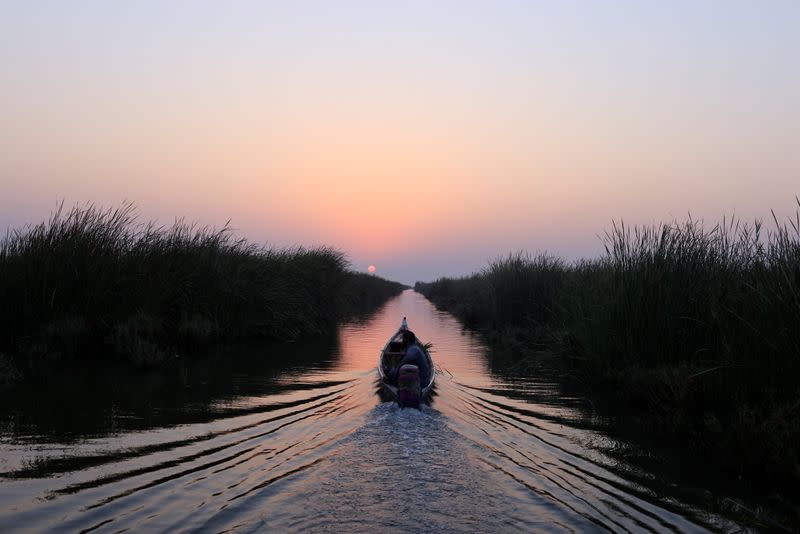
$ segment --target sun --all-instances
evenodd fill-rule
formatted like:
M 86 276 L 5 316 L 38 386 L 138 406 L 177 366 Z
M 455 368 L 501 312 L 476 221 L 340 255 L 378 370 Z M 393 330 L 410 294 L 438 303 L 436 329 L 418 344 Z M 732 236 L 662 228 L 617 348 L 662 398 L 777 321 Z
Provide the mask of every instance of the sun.
M 376 267 L 373 265 L 369 265 L 367 270 L 368 270 L 369 273 L 375 273 L 376 271 Z

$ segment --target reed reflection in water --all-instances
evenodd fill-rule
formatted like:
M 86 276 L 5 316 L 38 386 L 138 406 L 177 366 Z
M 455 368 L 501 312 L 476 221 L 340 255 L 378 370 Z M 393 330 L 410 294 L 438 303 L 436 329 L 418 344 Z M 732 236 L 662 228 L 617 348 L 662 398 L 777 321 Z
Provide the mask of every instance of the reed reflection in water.
M 736 530 L 736 522 L 685 500 L 656 474 L 631 466 L 603 452 L 615 445 L 600 422 L 587 417 L 578 409 L 579 399 L 562 396 L 546 364 L 533 376 L 503 375 L 490 369 L 486 346 L 419 295 L 408 290 L 368 320 L 343 325 L 335 339 L 309 343 L 237 349 L 236 357 L 221 356 L 158 375 L 127 376 L 121 371 L 87 372 L 52 380 L 47 395 L 32 389 L 4 398 L 0 444 L 0 532 L 15 531 L 276 531 L 347 532 L 668 531 Z M 375 396 L 377 354 L 404 315 L 421 340 L 433 342 L 437 368 L 437 393 L 431 405 L 419 410 L 400 410 Z

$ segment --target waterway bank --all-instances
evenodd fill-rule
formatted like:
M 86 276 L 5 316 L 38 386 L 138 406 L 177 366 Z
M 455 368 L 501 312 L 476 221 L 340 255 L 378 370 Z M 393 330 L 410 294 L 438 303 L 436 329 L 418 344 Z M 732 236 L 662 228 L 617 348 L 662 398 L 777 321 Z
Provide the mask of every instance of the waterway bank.
M 416 284 L 416 288 L 442 310 L 450 312 L 469 327 L 483 334 L 490 344 L 506 345 L 522 367 L 529 355 L 544 351 L 559 354 L 565 383 L 578 384 L 596 404 L 612 406 L 611 412 L 628 414 L 628 422 L 677 447 L 689 449 L 728 474 L 730 481 L 742 481 L 798 499 L 800 480 L 800 388 L 796 378 L 800 373 L 800 300 L 800 228 L 794 220 L 764 236 L 759 225 L 721 224 L 710 229 L 691 221 L 684 224 L 645 228 L 616 227 L 606 237 L 606 257 L 572 263 L 547 255 L 514 255 L 491 263 L 485 270 L 468 277 Z
M 88 362 L 100 359 L 122 359 L 144 367 L 160 365 L 176 356 L 189 357 L 208 345 L 256 339 L 289 340 L 332 333 L 342 321 L 373 311 L 404 288 L 401 284 L 351 270 L 344 253 L 331 248 L 265 248 L 235 237 L 230 229 L 200 228 L 180 221 L 169 227 L 138 223 L 132 205 L 106 210 L 90 206 L 57 211 L 47 222 L 11 232 L 0 241 L 0 292 L 3 296 L 0 321 L 0 386 L 7 385 L 50 361 Z

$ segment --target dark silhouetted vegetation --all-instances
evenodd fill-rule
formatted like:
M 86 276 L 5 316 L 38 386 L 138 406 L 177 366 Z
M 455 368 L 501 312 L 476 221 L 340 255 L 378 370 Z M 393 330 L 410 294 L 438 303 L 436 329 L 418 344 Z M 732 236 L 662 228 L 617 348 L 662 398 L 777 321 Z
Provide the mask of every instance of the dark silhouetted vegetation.
M 521 357 L 538 350 L 558 351 L 574 376 L 597 392 L 606 391 L 621 406 L 630 407 L 638 424 L 657 436 L 668 436 L 711 456 L 739 475 L 796 485 L 800 478 L 800 214 L 784 223 L 773 217 L 774 225 L 766 232 L 759 221 L 751 225 L 726 220 L 710 229 L 695 221 L 632 229 L 617 223 L 604 236 L 606 254 L 598 259 L 568 263 L 552 256 L 516 254 L 492 263 L 483 271 L 468 277 L 417 284 L 415 288 L 438 306 L 455 314 L 468 326 L 484 332 L 489 338 L 510 340 L 518 346 Z
M 343 253 L 329 248 L 264 248 L 235 237 L 228 226 L 221 229 L 193 226 L 180 221 L 169 227 L 137 223 L 132 205 L 125 205 L 118 209 L 102 210 L 92 206 L 58 209 L 48 222 L 9 232 L 0 244 L 0 373 L 7 382 L 19 375 L 13 361 L 31 363 L 57 358 L 125 358 L 142 365 L 156 365 L 179 350 L 185 356 L 210 343 L 251 338 L 292 340 L 305 335 L 329 332 L 337 322 L 357 314 L 369 312 L 404 288 L 401 284 L 350 271 Z

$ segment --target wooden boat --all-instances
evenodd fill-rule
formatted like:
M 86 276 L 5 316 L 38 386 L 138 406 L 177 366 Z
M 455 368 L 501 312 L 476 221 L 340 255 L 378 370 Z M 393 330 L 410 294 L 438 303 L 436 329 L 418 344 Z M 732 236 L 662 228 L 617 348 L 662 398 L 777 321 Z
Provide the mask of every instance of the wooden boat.
M 401 325 L 395 334 L 390 337 L 380 353 L 378 364 L 378 371 L 381 387 L 390 400 L 397 401 L 401 407 L 419 407 L 420 403 L 428 400 L 432 392 L 435 381 L 435 367 L 429 352 L 420 340 L 416 339 L 415 344 L 420 348 L 427 359 L 430 375 L 426 384 L 419 384 L 418 400 L 409 402 L 406 396 L 401 393 L 397 384 L 389 383 L 389 375 L 394 370 L 402 359 L 407 348 L 403 341 L 403 335 L 408 329 L 407 319 L 404 317 Z

